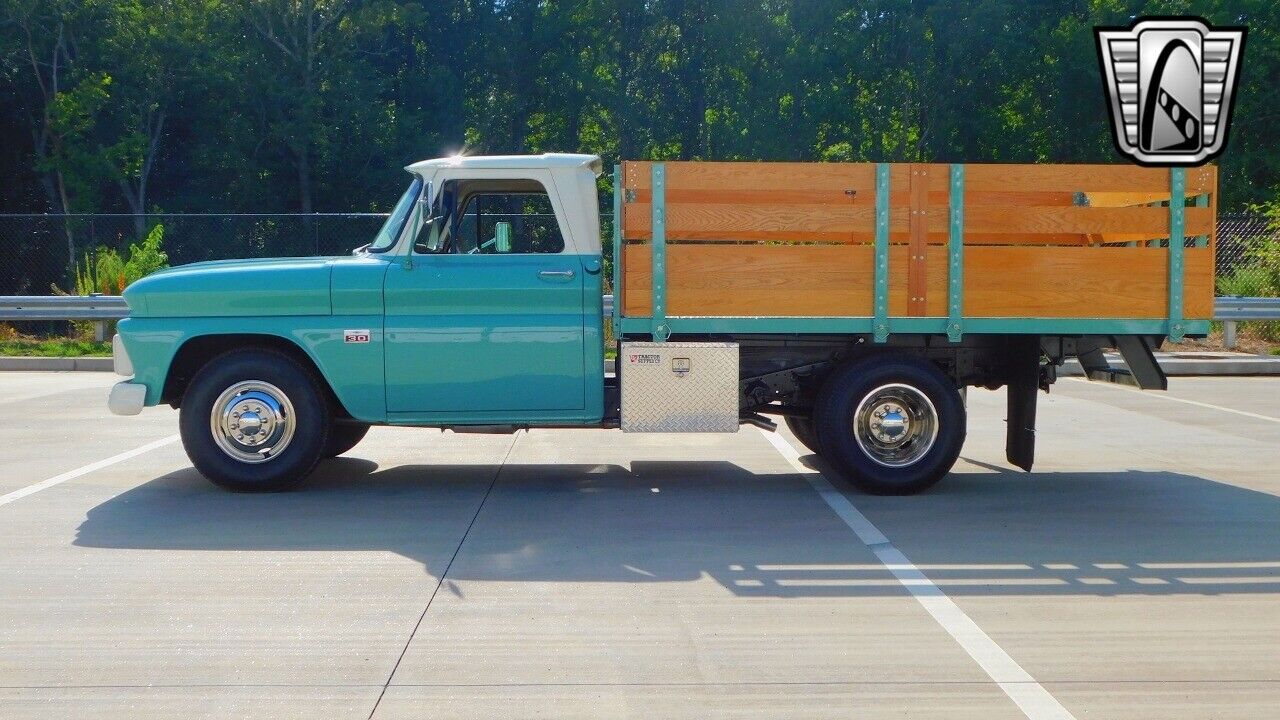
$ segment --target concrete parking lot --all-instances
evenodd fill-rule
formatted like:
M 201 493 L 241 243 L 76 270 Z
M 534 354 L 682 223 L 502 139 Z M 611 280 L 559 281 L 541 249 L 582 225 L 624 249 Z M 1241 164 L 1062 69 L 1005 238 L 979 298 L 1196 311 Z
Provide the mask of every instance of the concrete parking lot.
M 1063 379 L 1041 403 L 1037 470 L 1011 471 L 1003 458 L 1004 392 L 970 392 L 970 436 L 955 474 L 924 496 L 896 498 L 862 496 L 821 473 L 821 466 L 789 435 L 651 436 L 592 431 L 539 431 L 507 436 L 462 436 L 418 429 L 377 429 L 349 455 L 324 464 L 304 490 L 276 495 L 230 494 L 211 487 L 192 470 L 176 438 L 176 413 L 164 407 L 130 419 L 107 415 L 104 392 L 115 377 L 97 373 L 1 373 L 0 378 L 0 717 L 419 717 L 1246 718 L 1274 717 L 1280 704 L 1280 379 L 1175 379 L 1166 395 Z

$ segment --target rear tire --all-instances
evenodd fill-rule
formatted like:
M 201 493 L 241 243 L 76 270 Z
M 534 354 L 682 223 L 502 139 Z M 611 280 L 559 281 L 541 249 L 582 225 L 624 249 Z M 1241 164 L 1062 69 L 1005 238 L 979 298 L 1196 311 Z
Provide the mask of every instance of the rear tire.
M 810 451 L 821 456 L 821 452 L 813 420 L 808 417 L 791 416 L 789 415 L 784 418 L 786 425 L 793 435 Z
M 901 495 L 917 493 L 939 482 L 951 469 L 959 455 L 966 433 L 966 416 L 961 394 L 935 364 L 914 356 L 896 354 L 869 357 L 838 368 L 828 378 L 816 402 L 814 420 L 824 458 L 851 483 L 870 494 Z
M 328 442 L 323 453 L 323 458 L 332 458 L 342 454 L 352 449 L 365 437 L 371 426 L 367 424 L 351 422 L 334 422 L 331 426 Z
M 179 422 L 184 448 L 197 470 L 213 483 L 231 491 L 278 491 L 295 487 L 313 470 L 328 442 L 332 416 L 326 395 L 309 369 L 283 353 L 265 349 L 242 349 L 225 353 L 208 362 L 193 378 L 182 399 Z

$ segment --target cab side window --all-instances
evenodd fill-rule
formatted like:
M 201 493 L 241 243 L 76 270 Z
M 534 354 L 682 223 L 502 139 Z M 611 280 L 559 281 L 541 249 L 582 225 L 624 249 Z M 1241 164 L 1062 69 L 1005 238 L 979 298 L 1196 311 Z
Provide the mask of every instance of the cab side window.
M 565 243 L 549 197 L 539 184 L 535 191 L 490 191 L 481 189 L 466 195 L 463 209 L 453 224 L 450 252 L 466 254 L 555 254 L 564 251 Z

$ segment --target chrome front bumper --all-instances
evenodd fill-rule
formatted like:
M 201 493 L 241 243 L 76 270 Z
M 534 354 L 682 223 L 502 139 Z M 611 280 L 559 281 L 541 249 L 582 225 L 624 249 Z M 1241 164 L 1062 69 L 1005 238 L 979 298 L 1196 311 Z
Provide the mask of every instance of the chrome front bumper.
M 112 388 L 108 400 L 108 408 L 114 415 L 130 416 L 139 414 L 144 406 L 147 389 L 145 385 L 128 381 L 117 382 Z
M 122 381 L 113 386 L 108 399 L 109 410 L 116 415 L 130 416 L 139 414 L 144 407 L 146 392 L 146 385 L 129 381 Z M 133 366 L 119 334 L 115 334 L 112 341 L 114 373 L 131 378 L 134 374 Z

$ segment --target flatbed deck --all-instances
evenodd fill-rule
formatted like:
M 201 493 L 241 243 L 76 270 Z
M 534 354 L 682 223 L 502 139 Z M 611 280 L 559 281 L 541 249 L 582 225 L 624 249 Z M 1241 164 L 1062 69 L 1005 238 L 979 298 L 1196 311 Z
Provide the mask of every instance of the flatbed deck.
M 621 331 L 662 337 L 674 333 L 860 333 L 882 341 L 897 333 L 944 334 L 956 341 L 967 333 L 1204 335 L 1213 307 L 1217 170 L 1211 166 L 1187 170 L 1110 165 L 894 164 L 707 162 L 626 162 L 615 170 L 615 319 Z

